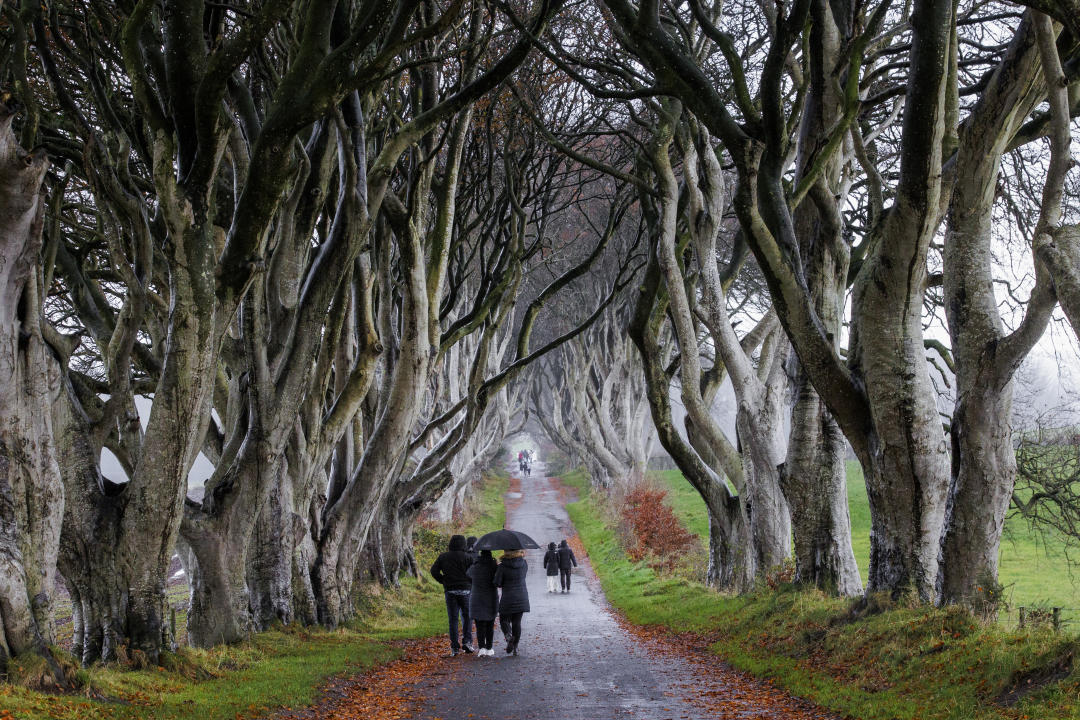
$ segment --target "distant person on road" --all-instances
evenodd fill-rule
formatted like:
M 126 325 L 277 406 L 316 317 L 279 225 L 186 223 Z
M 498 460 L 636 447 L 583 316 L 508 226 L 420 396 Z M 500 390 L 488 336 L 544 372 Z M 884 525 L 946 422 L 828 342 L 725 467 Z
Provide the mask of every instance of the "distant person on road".
M 571 585 L 571 568 L 577 566 L 576 559 L 572 550 L 564 538 L 560 544 L 558 551 L 558 564 L 561 583 L 562 593 L 569 593 Z
M 543 560 L 543 566 L 546 570 L 547 584 L 547 592 L 554 593 L 558 591 L 559 559 L 556 543 L 550 542 L 546 553 Z
M 466 538 L 461 535 L 453 535 L 449 542 L 448 550 L 440 554 L 430 569 L 432 577 L 444 586 L 444 593 L 448 616 L 451 656 L 456 656 L 462 648 L 467 653 L 472 653 L 471 641 L 470 594 L 472 583 L 467 573 L 472 562 L 466 550 Z M 458 637 L 458 623 L 460 613 L 462 623 L 461 627 L 462 641 L 459 645 Z
M 499 605 L 499 616 L 504 635 L 509 636 L 505 652 L 516 655 L 521 636 L 522 613 L 529 612 L 530 608 L 526 579 L 528 566 L 524 556 L 524 550 L 508 550 L 504 552 L 494 577 L 493 584 L 502 590 Z
M 475 623 L 478 649 L 478 656 L 495 656 L 492 648 L 494 633 L 494 623 L 498 610 L 498 592 L 493 582 L 498 566 L 490 550 L 481 550 L 476 562 L 468 568 L 467 574 L 471 580 L 471 590 L 469 606 L 471 616 Z

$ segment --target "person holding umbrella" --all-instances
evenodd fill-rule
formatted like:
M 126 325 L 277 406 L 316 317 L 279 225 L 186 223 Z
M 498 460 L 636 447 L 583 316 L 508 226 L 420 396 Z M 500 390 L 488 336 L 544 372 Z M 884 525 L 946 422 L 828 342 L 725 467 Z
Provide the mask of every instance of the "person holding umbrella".
M 506 652 L 516 655 L 521 636 L 522 615 L 530 610 L 526 578 L 528 566 L 523 549 L 505 550 L 494 577 L 493 584 L 502 590 L 499 606 L 499 614 L 504 631 L 509 627 L 510 632 Z
M 492 648 L 494 632 L 494 623 L 498 609 L 498 592 L 492 581 L 497 569 L 497 564 L 490 550 L 480 550 L 478 559 L 468 568 L 467 573 L 472 583 L 469 609 L 476 626 L 478 656 L 495 656 Z
M 523 614 L 530 610 L 526 579 L 528 567 L 524 557 L 524 549 L 540 549 L 539 545 L 529 535 L 516 531 L 504 529 L 483 535 L 475 546 L 479 550 L 505 550 L 493 579 L 493 585 L 502 590 L 499 606 L 500 625 L 508 641 L 506 652 L 516 654 L 521 635 L 521 622 Z

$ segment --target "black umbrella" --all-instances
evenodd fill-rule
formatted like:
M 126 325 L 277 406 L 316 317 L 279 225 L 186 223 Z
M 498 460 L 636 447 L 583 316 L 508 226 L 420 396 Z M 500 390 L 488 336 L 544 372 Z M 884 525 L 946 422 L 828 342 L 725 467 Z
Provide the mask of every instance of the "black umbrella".
M 530 549 L 539 549 L 540 547 L 532 538 L 525 534 L 517 531 L 502 529 L 482 536 L 475 545 L 475 550 L 507 550 Z

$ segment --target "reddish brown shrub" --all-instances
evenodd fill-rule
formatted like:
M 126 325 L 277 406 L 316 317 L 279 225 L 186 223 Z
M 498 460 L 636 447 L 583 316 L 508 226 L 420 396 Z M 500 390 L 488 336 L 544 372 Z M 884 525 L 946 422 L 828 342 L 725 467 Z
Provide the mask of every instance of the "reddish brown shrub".
M 695 537 L 684 528 L 669 506 L 662 502 L 668 493 L 664 490 L 641 484 L 628 489 L 619 512 L 629 531 L 627 552 L 636 562 L 649 557 L 651 566 L 672 571 L 681 557 L 694 546 Z

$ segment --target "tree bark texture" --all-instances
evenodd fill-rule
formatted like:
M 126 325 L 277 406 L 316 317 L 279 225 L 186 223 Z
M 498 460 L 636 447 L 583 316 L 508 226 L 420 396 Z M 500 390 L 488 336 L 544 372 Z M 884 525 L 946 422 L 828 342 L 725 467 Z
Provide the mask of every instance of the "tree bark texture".
M 50 415 L 44 411 L 57 389 L 59 371 L 42 334 L 42 285 L 40 262 L 44 208 L 42 184 L 49 162 L 43 153 L 28 154 L 20 146 L 10 126 L 16 112 L 7 97 L 0 105 L 0 410 L 4 415 L 0 434 L 0 664 L 9 656 L 30 651 L 46 653 L 46 644 L 52 641 L 51 607 L 64 498 Z
M 997 570 L 1001 536 L 1015 485 L 1016 459 L 1011 426 L 1014 373 L 1047 326 L 1057 298 L 1048 271 L 1038 253 L 1033 257 L 1037 278 L 1023 319 L 1014 332 L 1005 334 L 994 287 L 994 257 L 993 212 L 1002 155 L 1028 115 L 1045 94 L 1047 84 L 1042 82 L 1035 15 L 1030 10 L 1021 22 L 1006 53 L 960 133 L 954 187 L 947 218 L 944 257 L 944 289 L 956 378 L 956 397 L 950 430 L 952 445 L 952 468 L 938 588 L 941 602 L 967 602 L 985 612 L 996 613 Z M 1036 231 L 1058 222 L 1059 211 L 1046 218 L 1046 197 L 1057 190 L 1052 166 L 1044 196 L 1043 216 Z
M 780 481 L 791 508 L 797 580 L 842 595 L 857 595 L 863 588 L 852 548 L 845 465 L 846 444 L 842 431 L 792 352 L 794 396 L 787 450 Z M 836 153 L 810 191 L 810 197 L 795 209 L 793 221 L 815 310 L 838 352 L 850 258 L 837 198 L 844 196 L 841 170 L 847 153 Z M 838 26 L 837 19 L 851 17 L 846 12 L 834 16 L 827 2 L 815 0 L 811 8 L 812 23 L 809 46 L 809 86 L 800 124 L 796 160 L 800 179 L 809 176 L 815 159 L 824 151 L 830 129 L 840 122 L 844 112 L 844 98 L 840 92 L 840 45 L 849 40 L 854 28 Z

